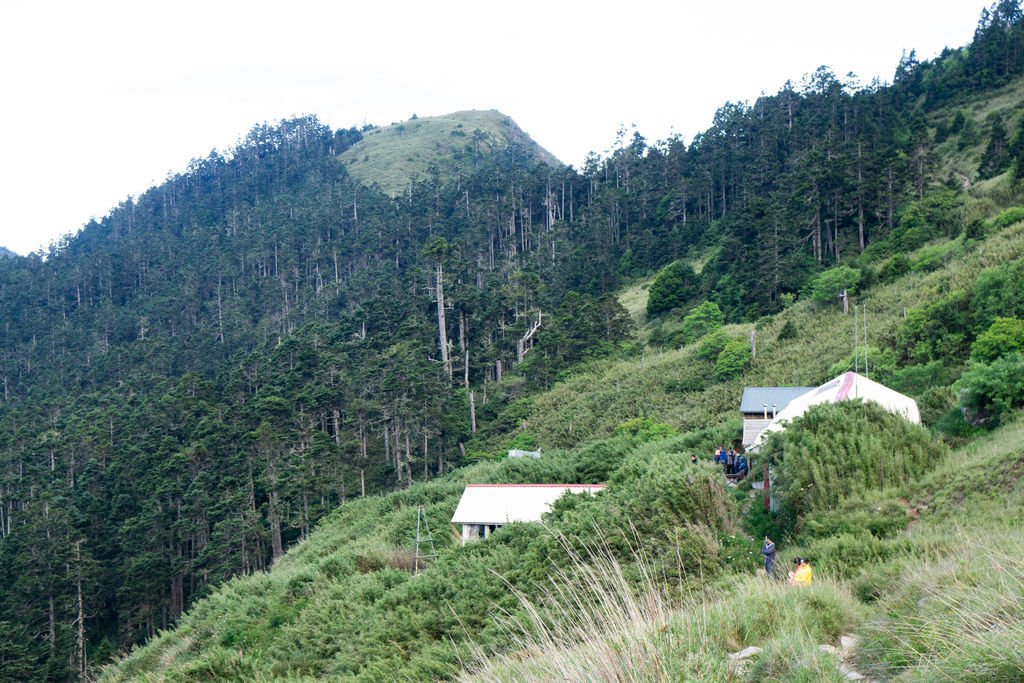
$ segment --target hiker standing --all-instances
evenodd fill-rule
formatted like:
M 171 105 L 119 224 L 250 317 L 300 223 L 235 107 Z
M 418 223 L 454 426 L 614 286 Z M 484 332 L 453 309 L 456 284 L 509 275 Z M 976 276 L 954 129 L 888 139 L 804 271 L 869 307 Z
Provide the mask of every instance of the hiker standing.
M 737 454 L 736 458 L 735 471 L 739 476 L 741 480 L 746 477 L 749 471 L 748 463 L 746 457 L 742 454 Z
M 763 545 L 761 551 L 764 557 L 764 567 L 767 574 L 770 578 L 773 578 L 775 574 L 776 547 L 773 541 L 767 536 L 765 536 Z
M 726 455 L 725 462 L 725 470 L 727 475 L 731 475 L 735 474 L 736 454 L 735 449 L 729 449 Z

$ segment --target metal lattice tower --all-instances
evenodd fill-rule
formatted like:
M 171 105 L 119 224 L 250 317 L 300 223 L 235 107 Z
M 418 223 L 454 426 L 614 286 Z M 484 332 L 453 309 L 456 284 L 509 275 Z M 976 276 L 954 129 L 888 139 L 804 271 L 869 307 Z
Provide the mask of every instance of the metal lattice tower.
M 424 561 L 436 559 L 437 555 L 425 513 L 425 509 L 422 505 L 418 507 L 415 540 L 413 575 L 417 574 L 421 565 Z M 429 553 L 421 553 L 421 546 L 429 545 Z

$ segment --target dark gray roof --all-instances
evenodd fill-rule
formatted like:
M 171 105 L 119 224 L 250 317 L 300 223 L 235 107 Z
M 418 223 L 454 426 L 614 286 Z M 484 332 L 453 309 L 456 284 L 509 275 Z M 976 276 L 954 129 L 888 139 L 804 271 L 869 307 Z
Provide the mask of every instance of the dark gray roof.
M 748 387 L 744 389 L 739 411 L 744 414 L 763 413 L 766 405 L 770 418 L 774 407 L 775 412 L 781 412 L 791 400 L 813 389 L 813 387 Z

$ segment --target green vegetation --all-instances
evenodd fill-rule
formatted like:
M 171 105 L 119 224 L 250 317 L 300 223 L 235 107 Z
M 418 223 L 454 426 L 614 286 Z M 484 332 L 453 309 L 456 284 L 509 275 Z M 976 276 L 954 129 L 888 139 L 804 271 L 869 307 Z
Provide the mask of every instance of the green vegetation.
M 906 56 L 892 85 L 853 86 L 824 69 L 750 105 L 727 105 L 692 143 L 620 137 L 611 152 L 576 169 L 558 166 L 495 112 L 413 119 L 386 129 L 332 130 L 312 117 L 255 127 L 229 155 L 212 154 L 37 256 L 0 260 L 0 617 L 2 676 L 27 679 L 435 679 L 489 672 L 477 655 L 506 670 L 601 665 L 597 650 L 665 663 L 660 675 L 827 680 L 842 675 L 835 658 L 817 649 L 850 628 L 865 636 L 858 667 L 889 678 L 933 678 L 956 667 L 955 642 L 972 644 L 965 669 L 978 678 L 1004 679 L 1017 660 L 995 655 L 1000 635 L 982 633 L 982 609 L 1000 609 L 1014 638 L 1016 568 L 1004 562 L 961 592 L 952 558 L 966 548 L 1014 546 L 1020 507 L 1022 372 L 1019 321 L 1024 319 L 1024 193 L 1020 181 L 1024 25 L 1017 2 L 986 9 L 971 45 L 923 63 Z M 735 409 L 744 385 L 814 385 L 866 362 L 868 374 L 916 397 L 926 426 L 913 429 L 869 407 L 848 405 L 813 412 L 774 443 L 780 514 L 769 514 L 747 484 L 729 488 L 706 461 L 713 446 L 736 441 L 741 425 Z M 601 495 L 560 500 L 542 525 L 512 525 L 465 549 L 446 525 L 464 483 L 607 481 Z M 783 557 L 809 556 L 819 571 L 819 585 L 801 594 L 753 578 L 761 533 L 777 533 Z M 573 626 L 569 594 L 590 595 L 606 615 L 627 607 L 636 618 L 600 621 L 586 638 Z M 437 559 L 412 578 L 411 538 L 420 504 L 433 524 Z M 747 667 L 729 672 L 726 654 L 749 643 L 765 648 Z M 506 447 L 541 448 L 540 460 L 504 461 Z M 560 623 L 566 636 L 552 643 L 540 625 Z M 832 303 L 844 289 L 857 318 Z M 936 605 L 920 590 L 934 578 Z
M 378 186 L 380 190 L 392 196 L 408 193 L 412 182 L 425 181 L 448 183 L 468 178 L 481 167 L 480 160 L 485 157 L 505 153 L 523 155 L 553 167 L 562 165 L 556 158 L 537 144 L 507 116 L 496 110 L 479 111 L 468 110 L 442 116 L 422 117 L 380 128 L 364 128 L 362 138 L 348 149 L 340 152 L 339 157 L 352 177 L 368 186 Z
M 808 290 L 809 297 L 816 302 L 823 304 L 833 303 L 844 295 L 852 296 L 856 294 L 858 285 L 861 280 L 861 272 L 857 269 L 842 265 L 830 269 L 820 274 L 809 283 Z
M 931 469 L 946 457 L 947 452 L 925 429 L 918 427 L 872 403 L 862 405 L 849 401 L 840 404 L 816 406 L 783 431 L 772 435 L 763 450 L 765 456 L 774 464 L 777 495 L 781 500 L 792 531 L 805 514 L 833 509 L 843 499 L 869 499 L 871 492 L 904 485 Z
M 181 627 L 154 640 L 106 675 L 111 680 L 140 677 L 264 676 L 373 678 L 384 672 L 417 678 L 454 675 L 469 662 L 466 680 L 527 680 L 651 665 L 640 677 L 729 676 L 728 654 L 753 644 L 764 649 L 741 673 L 745 679 L 842 680 L 836 660 L 817 648 L 854 629 L 864 637 L 856 666 L 862 671 L 927 680 L 936 667 L 954 666 L 953 639 L 975 639 L 979 663 L 1001 673 L 1014 663 L 981 628 L 981 609 L 997 604 L 1012 579 L 993 577 L 959 613 L 958 630 L 943 637 L 939 626 L 950 616 L 943 602 L 917 604 L 912 597 L 933 563 L 959 561 L 961 550 L 975 547 L 963 534 L 963 509 L 984 531 L 978 543 L 997 544 L 1004 522 L 990 511 L 1019 505 L 1022 420 L 952 455 L 935 437 L 869 405 L 845 404 L 818 408 L 777 438 L 777 491 L 793 518 L 764 518 L 759 505 L 725 493 L 706 465 L 689 465 L 690 452 L 705 458 L 713 446 L 739 432 L 732 413 L 739 386 L 717 381 L 697 342 L 674 351 L 591 363 L 518 409 L 531 445 L 545 445 L 543 460 L 487 463 L 384 497 L 349 502 L 267 573 L 239 580 L 184 618 Z M 531 525 L 506 527 L 485 543 L 458 549 L 453 538 L 438 534 L 442 558 L 414 580 L 405 572 L 416 504 L 425 503 L 432 520 L 450 515 L 463 481 L 610 481 L 609 490 L 595 498 L 575 497 L 560 501 L 542 529 Z M 897 331 L 912 323 L 893 302 L 925 303 L 936 289 L 967 286 L 1021 257 L 1024 226 L 1015 223 L 937 269 L 875 286 L 864 294 L 877 339 L 896 342 Z M 851 319 L 803 301 L 759 327 L 766 341 L 741 377 L 746 383 L 799 366 L 823 379 L 848 347 L 832 333 L 838 321 Z M 756 545 L 736 527 L 738 521 L 759 533 L 770 528 L 783 543 L 783 562 L 795 554 L 810 556 L 819 574 L 814 589 L 803 593 L 749 576 L 758 562 Z M 913 394 L 954 380 L 941 361 L 919 364 L 902 359 L 896 375 Z M 565 418 L 606 399 L 611 403 L 569 427 Z M 891 636 L 911 630 L 922 633 L 907 644 Z M 303 585 L 307 603 L 290 596 L 289 586 Z M 460 619 L 433 599 L 441 593 Z M 489 616 L 496 606 L 509 614 L 504 620 Z M 548 450 L 561 440 L 575 451 Z M 708 399 L 726 394 L 717 411 Z M 795 336 L 777 334 L 790 322 Z M 349 583 L 371 581 L 372 590 Z M 326 634 L 310 644 L 308 633 Z
M 692 267 L 687 263 L 680 261 L 675 261 L 662 269 L 652 283 L 648 292 L 647 307 L 647 315 L 652 316 L 678 308 L 690 301 L 697 292 L 698 278 Z
M 132 680 L 147 676 L 193 679 L 212 676 L 237 679 L 252 675 L 310 678 L 343 677 L 372 680 L 384 677 L 427 679 L 453 675 L 473 651 L 508 647 L 508 631 L 491 617 L 498 608 L 513 622 L 530 617 L 515 595 L 533 594 L 548 573 L 559 573 L 574 585 L 585 586 L 587 575 L 576 576 L 583 540 L 602 536 L 634 586 L 643 572 L 632 553 L 641 553 L 658 567 L 675 567 L 698 586 L 702 578 L 717 574 L 719 536 L 732 529 L 730 505 L 714 469 L 692 465 L 659 442 L 644 446 L 638 436 L 617 443 L 625 455 L 607 490 L 596 496 L 572 496 L 561 499 L 544 525 L 520 523 L 502 528 L 487 541 L 460 548 L 446 526 L 466 481 L 578 481 L 577 460 L 564 453 L 546 451 L 542 460 L 522 459 L 477 465 L 408 490 L 350 502 L 326 519 L 319 532 L 289 552 L 269 573 L 236 579 L 189 613 L 175 631 L 159 635 L 119 667 L 108 671 L 104 680 Z M 419 503 L 425 505 L 440 557 L 415 577 L 409 574 L 409 551 Z

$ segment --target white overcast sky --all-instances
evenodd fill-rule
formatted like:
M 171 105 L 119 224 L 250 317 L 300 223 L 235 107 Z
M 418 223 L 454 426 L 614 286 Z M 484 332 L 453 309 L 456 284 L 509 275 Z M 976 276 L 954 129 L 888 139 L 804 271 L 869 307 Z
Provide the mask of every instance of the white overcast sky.
M 0 0 L 0 128 L 5 138 L 0 150 L 0 244 L 22 254 L 39 249 L 187 165 L 189 160 L 232 145 L 255 123 L 311 112 L 334 127 L 379 124 L 464 109 L 500 109 L 560 159 L 578 166 L 588 151 L 608 150 L 620 125 L 634 125 L 650 142 L 678 132 L 688 140 L 710 124 L 714 111 L 726 101 L 750 101 L 827 64 L 840 76 L 854 71 L 862 81 L 890 80 L 903 49 L 915 48 L 921 59 L 969 42 L 985 0 L 783 0 L 579 2 L 535 1 L 314 2 L 305 0 L 133 2 Z

